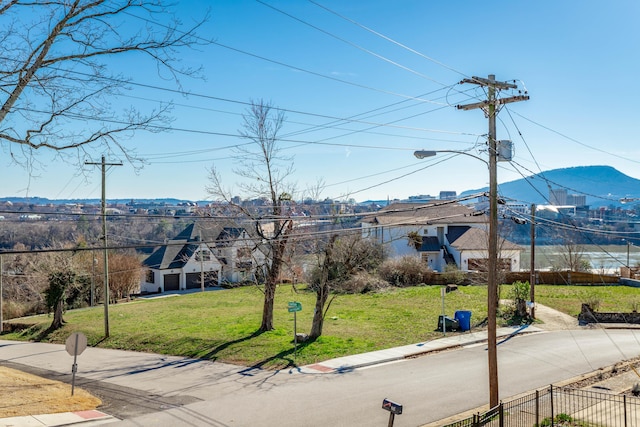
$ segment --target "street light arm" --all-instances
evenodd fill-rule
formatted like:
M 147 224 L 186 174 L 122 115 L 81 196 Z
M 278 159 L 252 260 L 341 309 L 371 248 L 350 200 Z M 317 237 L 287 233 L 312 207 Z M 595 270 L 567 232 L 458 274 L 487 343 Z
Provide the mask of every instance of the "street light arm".
M 483 163 L 488 164 L 486 160 L 478 156 L 469 153 L 464 151 L 450 150 L 418 150 L 414 152 L 414 156 L 419 159 L 423 159 L 429 157 L 433 157 L 440 153 L 447 153 L 460 154 L 472 157 L 483 162 Z

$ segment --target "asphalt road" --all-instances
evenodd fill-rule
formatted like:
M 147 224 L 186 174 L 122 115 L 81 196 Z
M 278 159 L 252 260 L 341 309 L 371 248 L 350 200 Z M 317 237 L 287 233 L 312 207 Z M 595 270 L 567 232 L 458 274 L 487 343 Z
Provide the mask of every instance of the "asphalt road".
M 486 404 L 489 399 L 486 344 L 477 344 L 460 349 L 433 354 L 413 359 L 338 373 L 308 374 L 292 371 L 275 372 L 247 369 L 231 365 L 155 355 L 88 348 L 78 359 L 78 385 L 95 392 L 108 403 L 104 411 L 124 420 L 114 424 L 125 426 L 297 426 L 387 426 L 389 414 L 381 408 L 382 399 L 389 398 L 403 405 L 403 414 L 395 417 L 395 427 L 417 426 L 442 419 Z M 512 396 L 596 370 L 640 355 L 640 330 L 599 330 L 545 332 L 518 336 L 500 342 L 498 350 L 500 398 L 506 400 Z M 47 344 L 31 343 L 11 347 L 11 357 L 5 357 L 10 348 L 0 346 L 0 359 L 19 368 L 29 368 L 60 376 L 69 371 L 73 360 L 61 349 Z

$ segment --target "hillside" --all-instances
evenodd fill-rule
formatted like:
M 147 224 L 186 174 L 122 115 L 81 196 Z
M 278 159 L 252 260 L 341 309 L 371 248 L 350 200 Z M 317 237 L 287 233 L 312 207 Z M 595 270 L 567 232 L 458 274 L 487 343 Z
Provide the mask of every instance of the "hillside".
M 640 198 L 640 180 L 628 176 L 609 166 L 580 166 L 567 168 L 554 169 L 517 180 L 499 184 L 499 194 L 508 199 L 512 199 L 526 203 L 549 204 L 549 189 L 565 188 L 568 194 L 575 194 L 586 195 L 586 203 L 592 208 L 612 205 L 621 206 L 620 198 Z M 476 189 L 463 192 L 461 196 L 489 190 L 486 188 Z

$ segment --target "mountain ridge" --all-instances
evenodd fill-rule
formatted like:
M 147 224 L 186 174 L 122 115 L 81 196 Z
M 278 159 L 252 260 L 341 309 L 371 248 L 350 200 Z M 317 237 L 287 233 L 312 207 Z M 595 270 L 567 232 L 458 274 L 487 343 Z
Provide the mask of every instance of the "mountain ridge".
M 621 198 L 640 198 L 640 180 L 627 176 L 613 167 L 604 165 L 595 165 L 593 166 L 578 166 L 554 169 L 529 176 L 524 178 L 499 184 L 498 191 L 502 198 L 529 203 L 542 204 L 550 204 L 550 189 L 566 189 L 569 194 L 586 195 L 586 204 L 592 208 L 606 206 L 622 206 Z M 470 195 L 479 192 L 488 191 L 487 187 L 465 191 L 458 196 Z
M 500 196 L 510 201 L 518 201 L 524 203 L 549 204 L 549 189 L 566 189 L 568 194 L 578 194 L 586 196 L 586 204 L 592 208 L 607 206 L 621 206 L 623 198 L 640 199 L 640 180 L 628 176 L 611 166 L 601 165 L 577 166 L 553 169 L 516 180 L 502 183 L 497 186 Z M 101 199 L 50 199 L 42 197 L 30 197 L 10 196 L 0 198 L 0 202 L 29 203 L 38 205 L 55 204 L 99 204 Z M 162 204 L 175 206 L 180 204 L 195 203 L 191 200 L 166 197 L 162 198 L 108 198 L 107 203 L 128 204 Z M 488 186 L 479 189 L 465 190 L 457 196 L 463 197 L 488 191 Z M 358 203 L 362 205 L 376 203 L 376 204 L 387 205 L 387 200 L 369 200 Z M 211 202 L 205 201 L 194 201 L 199 204 L 206 204 Z

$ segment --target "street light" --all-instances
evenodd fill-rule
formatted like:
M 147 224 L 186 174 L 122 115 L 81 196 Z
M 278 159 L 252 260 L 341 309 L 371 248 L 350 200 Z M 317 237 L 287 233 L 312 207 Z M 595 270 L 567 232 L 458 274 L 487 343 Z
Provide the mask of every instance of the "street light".
M 490 146 L 494 150 L 490 149 L 489 162 L 468 152 L 451 150 L 428 151 L 424 150 L 415 151 L 414 156 L 419 159 L 435 156 L 439 153 L 453 153 L 465 155 L 476 158 L 488 164 L 490 181 L 489 196 L 489 208 L 490 212 L 488 253 L 487 310 L 488 366 L 489 373 L 490 407 L 497 406 L 498 396 L 497 339 L 497 323 L 496 314 L 498 306 L 498 276 L 497 272 L 498 256 L 497 250 L 498 244 L 497 182 L 497 153 L 495 141 Z

